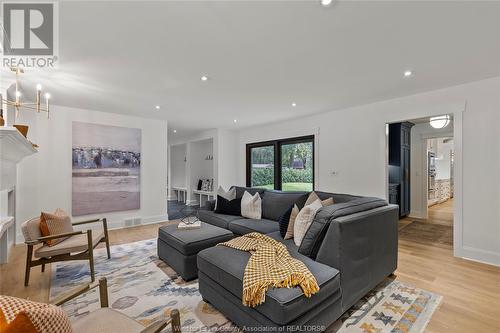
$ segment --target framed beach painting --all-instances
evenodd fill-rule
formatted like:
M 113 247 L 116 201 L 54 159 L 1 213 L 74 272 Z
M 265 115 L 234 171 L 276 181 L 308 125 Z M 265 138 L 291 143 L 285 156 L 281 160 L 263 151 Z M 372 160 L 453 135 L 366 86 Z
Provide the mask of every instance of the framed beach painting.
M 117 211 L 135 210 L 140 208 L 140 176 L 141 154 L 141 129 L 112 126 L 81 122 L 73 122 L 72 127 L 72 215 L 77 216 Z

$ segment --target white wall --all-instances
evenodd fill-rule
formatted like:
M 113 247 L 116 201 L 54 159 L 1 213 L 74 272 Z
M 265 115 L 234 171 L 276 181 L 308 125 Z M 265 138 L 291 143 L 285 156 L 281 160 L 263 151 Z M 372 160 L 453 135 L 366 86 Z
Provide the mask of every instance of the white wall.
M 187 145 L 183 144 L 178 145 L 170 146 L 170 159 L 169 163 L 171 171 L 170 185 L 174 187 L 186 187 L 186 162 L 185 160 L 187 152 L 186 151 L 186 146 Z
M 71 214 L 72 158 L 72 122 L 76 121 L 135 128 L 140 128 L 142 132 L 141 163 L 141 209 L 133 211 L 105 213 L 97 215 L 107 217 L 111 227 L 117 227 L 136 224 L 162 221 L 167 219 L 166 194 L 167 164 L 167 122 L 162 120 L 142 118 L 109 113 L 56 106 L 52 106 L 49 120 L 44 114 L 38 114 L 28 111 L 21 113 L 17 123 L 30 125 L 28 139 L 39 145 L 39 152 L 26 158 L 18 165 L 16 195 L 16 213 L 17 221 L 21 222 L 39 215 L 41 210 L 52 211 L 59 207 Z M 18 229 L 18 240 L 22 238 Z
M 213 169 L 214 160 L 206 160 L 207 155 L 213 155 L 213 139 L 206 140 L 188 143 L 191 146 L 189 158 L 191 163 L 190 166 L 190 186 L 191 190 L 196 190 L 200 179 L 214 179 L 214 167 Z M 193 196 L 193 200 L 195 200 L 197 196 Z
M 238 144 L 239 136 L 235 131 L 225 130 L 218 130 L 218 165 L 217 172 L 218 184 L 224 188 L 227 189 L 238 182 L 238 170 L 236 166 L 236 162 L 235 157 L 238 153 Z
M 453 113 L 461 118 L 455 123 L 462 127 L 460 133 L 463 137 L 463 152 L 456 150 L 456 158 L 463 158 L 463 204 L 455 200 L 464 222 L 457 230 L 455 255 L 457 255 L 500 265 L 500 162 L 500 77 L 494 78 L 391 100 L 324 113 L 274 124 L 248 128 L 240 132 L 238 160 L 238 182 L 245 185 L 245 144 L 268 139 L 292 136 L 294 133 L 311 134 L 317 130 L 317 189 L 321 190 L 386 197 L 386 138 L 385 123 L 430 116 Z M 463 115 L 458 114 L 464 109 Z

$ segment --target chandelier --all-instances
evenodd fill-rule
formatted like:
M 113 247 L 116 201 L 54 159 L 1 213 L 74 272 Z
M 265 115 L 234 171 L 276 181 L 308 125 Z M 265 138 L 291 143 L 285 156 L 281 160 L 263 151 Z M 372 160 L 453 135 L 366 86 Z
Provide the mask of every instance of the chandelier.
M 15 108 L 15 118 L 17 118 L 21 109 L 27 109 L 36 111 L 38 113 L 43 112 L 47 112 L 47 118 L 49 118 L 50 109 L 49 105 L 50 95 L 47 91 L 44 95 L 45 102 L 43 106 L 41 101 L 42 97 L 42 88 L 41 84 L 37 84 L 36 87 L 35 102 L 33 103 L 23 102 L 21 99 L 22 95 L 19 86 L 19 79 L 20 75 L 24 73 L 23 69 L 19 67 L 10 67 L 11 71 L 15 73 L 16 80 L 15 81 L 15 99 L 11 100 L 2 96 L 2 105 L 5 104 L 8 106 L 11 106 Z

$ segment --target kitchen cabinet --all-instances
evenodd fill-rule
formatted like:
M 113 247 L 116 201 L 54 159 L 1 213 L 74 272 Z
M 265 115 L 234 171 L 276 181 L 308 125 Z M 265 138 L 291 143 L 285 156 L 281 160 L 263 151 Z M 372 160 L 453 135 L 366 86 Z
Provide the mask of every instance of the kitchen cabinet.
M 399 214 L 401 218 L 410 214 L 410 171 L 411 139 L 411 129 L 415 124 L 408 122 L 389 124 L 389 181 L 392 185 L 397 184 L 399 189 L 398 192 L 397 203 L 400 209 Z M 391 186 L 389 186 L 389 194 L 391 191 Z

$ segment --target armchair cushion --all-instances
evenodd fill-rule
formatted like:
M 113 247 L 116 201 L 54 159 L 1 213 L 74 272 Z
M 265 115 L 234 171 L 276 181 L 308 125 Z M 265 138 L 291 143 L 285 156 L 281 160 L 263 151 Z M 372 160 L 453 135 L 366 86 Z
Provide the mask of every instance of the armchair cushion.
M 70 218 L 63 210 L 58 208 L 54 213 L 50 213 L 42 212 L 40 218 L 40 229 L 43 236 L 49 236 L 66 233 L 70 233 L 74 231 Z M 65 240 L 65 238 L 57 238 L 59 239 L 46 240 L 45 243 L 49 246 L 53 246 Z
M 38 258 L 47 257 L 51 257 L 56 255 L 72 253 L 77 252 L 82 252 L 88 250 L 88 242 L 86 233 L 83 234 L 72 236 L 53 246 L 44 245 L 36 249 L 33 255 Z M 102 229 L 92 229 L 92 239 L 93 247 L 95 247 L 104 236 L 104 233 Z
M 91 312 L 87 315 L 73 322 L 73 329 L 74 333 L 109 333 L 113 332 L 128 333 L 140 333 L 145 327 L 134 320 L 119 312 L 109 308 L 101 308 Z
M 39 303 L 14 297 L 0 295 L 0 332 L 13 332 L 36 333 L 50 333 L 54 332 L 63 333 L 73 333 L 69 319 L 65 312 L 59 307 L 48 304 Z
M 40 228 L 40 217 L 36 217 L 36 218 L 31 219 L 23 223 L 22 222 L 21 228 L 24 238 L 26 242 L 30 241 L 34 241 L 42 236 Z

